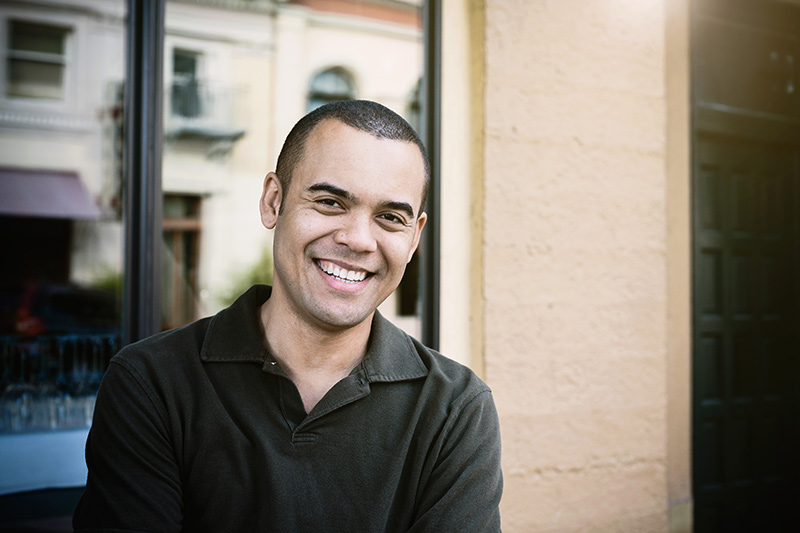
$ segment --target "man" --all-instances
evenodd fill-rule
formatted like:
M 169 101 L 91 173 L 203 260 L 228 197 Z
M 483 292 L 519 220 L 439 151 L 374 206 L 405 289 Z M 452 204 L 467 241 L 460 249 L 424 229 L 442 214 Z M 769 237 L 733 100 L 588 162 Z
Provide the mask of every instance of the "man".
M 430 177 L 425 148 L 411 127 L 395 113 L 374 102 L 352 101 L 325 105 L 301 119 L 287 137 L 274 173 L 266 175 L 260 206 L 262 224 L 273 231 L 274 286 L 254 286 L 229 308 L 186 327 L 166 332 L 125 348 L 112 361 L 102 384 L 86 451 L 89 473 L 86 490 L 74 516 L 74 529 L 95 531 L 368 532 L 388 531 L 465 532 L 499 531 L 501 486 L 499 424 L 489 389 L 469 370 L 427 348 L 389 323 L 375 309 L 395 290 L 419 242 L 427 216 L 422 210 Z

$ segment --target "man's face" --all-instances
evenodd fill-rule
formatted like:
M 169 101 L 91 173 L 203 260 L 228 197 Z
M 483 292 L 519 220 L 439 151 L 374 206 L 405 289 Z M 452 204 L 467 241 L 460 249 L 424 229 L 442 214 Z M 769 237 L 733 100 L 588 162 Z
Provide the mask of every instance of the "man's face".
M 275 227 L 273 296 L 284 312 L 293 313 L 300 319 L 323 329 L 334 330 L 352 327 L 370 319 L 375 309 L 396 289 L 417 246 L 427 216 L 418 212 L 425 179 L 423 161 L 418 148 L 412 143 L 378 138 L 334 120 L 327 120 L 318 125 L 307 139 L 303 158 L 294 170 L 289 191 L 282 191 L 275 174 L 267 175 L 262 202 L 262 221 L 267 228 Z M 282 203 L 283 213 L 277 215 Z

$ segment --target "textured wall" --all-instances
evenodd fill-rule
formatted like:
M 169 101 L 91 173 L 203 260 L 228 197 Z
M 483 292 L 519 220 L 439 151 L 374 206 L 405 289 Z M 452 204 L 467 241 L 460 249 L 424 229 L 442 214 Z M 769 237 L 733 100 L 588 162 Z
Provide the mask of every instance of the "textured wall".
M 495 393 L 502 424 L 506 489 L 503 508 L 504 531 L 667 531 L 666 430 L 666 286 L 664 0 L 486 0 L 484 201 L 483 224 L 484 349 L 486 376 Z

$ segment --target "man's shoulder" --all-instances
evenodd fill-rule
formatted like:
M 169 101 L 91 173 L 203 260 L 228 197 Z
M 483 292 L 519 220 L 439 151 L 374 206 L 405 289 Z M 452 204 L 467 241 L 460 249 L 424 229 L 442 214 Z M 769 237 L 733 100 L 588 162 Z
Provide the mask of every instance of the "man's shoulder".
M 130 369 L 167 369 L 186 361 L 198 360 L 212 317 L 206 317 L 184 326 L 159 333 L 127 345 L 113 358 L 112 362 Z
M 429 372 L 427 379 L 435 382 L 442 386 L 459 392 L 468 397 L 472 397 L 483 392 L 492 392 L 487 384 L 469 367 L 443 354 L 424 345 L 418 341 L 413 340 L 416 350 Z
M 397 359 L 402 358 L 406 360 L 404 370 L 407 374 L 411 366 L 407 363 L 413 360 L 419 371 L 414 377 L 424 380 L 427 393 L 440 399 L 449 398 L 449 404 L 467 403 L 482 395 L 491 403 L 491 396 L 491 390 L 475 372 L 467 366 L 427 346 L 388 321 L 384 317 L 380 322 L 380 332 L 382 339 L 391 341 L 392 345 L 391 352 L 392 362 L 388 363 L 392 369 L 398 369 Z M 383 354 L 383 364 L 389 359 Z

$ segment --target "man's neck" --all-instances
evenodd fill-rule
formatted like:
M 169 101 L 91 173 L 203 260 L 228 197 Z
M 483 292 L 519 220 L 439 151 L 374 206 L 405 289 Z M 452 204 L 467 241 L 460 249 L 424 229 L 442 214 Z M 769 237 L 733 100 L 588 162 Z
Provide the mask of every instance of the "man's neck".
M 302 320 L 292 313 L 276 312 L 277 306 L 271 297 L 261 307 L 261 321 L 267 347 L 270 352 L 298 388 L 307 414 L 319 402 L 328 390 L 345 377 L 364 359 L 371 329 L 371 317 L 355 327 L 340 329 L 323 329 Z

